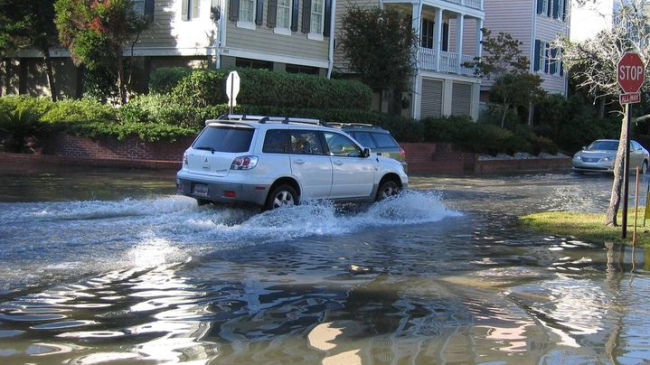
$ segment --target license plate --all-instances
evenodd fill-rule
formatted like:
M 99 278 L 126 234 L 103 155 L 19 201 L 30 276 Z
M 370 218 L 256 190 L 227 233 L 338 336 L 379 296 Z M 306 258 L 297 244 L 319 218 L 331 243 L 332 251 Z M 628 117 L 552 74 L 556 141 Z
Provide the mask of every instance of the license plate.
M 202 184 L 194 184 L 193 189 L 193 193 L 194 195 L 203 196 L 208 196 L 208 185 Z

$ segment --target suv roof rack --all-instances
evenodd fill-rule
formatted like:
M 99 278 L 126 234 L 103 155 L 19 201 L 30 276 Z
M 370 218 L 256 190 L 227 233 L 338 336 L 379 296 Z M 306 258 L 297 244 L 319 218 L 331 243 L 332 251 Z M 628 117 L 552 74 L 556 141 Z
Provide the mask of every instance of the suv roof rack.
M 349 123 L 337 122 L 331 122 L 326 124 L 329 126 L 336 127 L 340 128 L 345 127 L 371 128 L 374 129 L 383 130 L 383 128 L 382 127 L 366 123 L 359 123 L 353 122 Z
M 210 120 L 206 121 L 206 125 L 208 122 L 221 121 L 255 121 L 263 124 L 269 122 L 277 122 L 286 124 L 291 123 L 299 123 L 319 125 L 326 125 L 319 120 L 320 119 L 291 117 L 285 116 L 286 117 L 276 116 L 248 115 L 243 114 L 225 114 L 220 116 L 215 120 Z

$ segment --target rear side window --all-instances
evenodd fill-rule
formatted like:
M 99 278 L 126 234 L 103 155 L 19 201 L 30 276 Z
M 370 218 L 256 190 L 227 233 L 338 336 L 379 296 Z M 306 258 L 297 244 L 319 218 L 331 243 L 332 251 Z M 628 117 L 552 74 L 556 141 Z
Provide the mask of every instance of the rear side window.
M 369 133 L 363 132 L 352 132 L 351 134 L 362 146 L 367 147 L 372 149 L 377 147 L 374 140 L 373 139 Z
M 192 147 L 199 150 L 206 150 L 214 152 L 229 152 L 236 153 L 249 151 L 252 138 L 254 133 L 254 129 L 244 128 L 216 127 L 206 127 L 194 143 Z
M 287 153 L 290 151 L 289 138 L 289 130 L 268 130 L 265 137 L 263 147 L 263 153 Z
M 397 143 L 391 135 L 384 133 L 374 133 L 372 134 L 375 140 L 376 144 L 378 148 L 397 148 L 399 147 Z

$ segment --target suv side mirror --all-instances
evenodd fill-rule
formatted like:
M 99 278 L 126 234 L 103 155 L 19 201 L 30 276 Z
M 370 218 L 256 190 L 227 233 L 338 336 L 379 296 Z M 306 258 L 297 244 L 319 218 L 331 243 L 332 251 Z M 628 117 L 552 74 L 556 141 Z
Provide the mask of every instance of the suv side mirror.
M 364 146 L 362 155 L 365 159 L 365 157 L 369 157 L 371 153 L 371 152 L 370 148 L 365 147 Z

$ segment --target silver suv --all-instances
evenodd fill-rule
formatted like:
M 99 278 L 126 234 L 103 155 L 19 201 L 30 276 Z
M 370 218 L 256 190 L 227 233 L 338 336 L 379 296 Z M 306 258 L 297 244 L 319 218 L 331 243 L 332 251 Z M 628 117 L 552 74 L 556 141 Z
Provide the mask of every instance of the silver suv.
M 408 187 L 408 178 L 402 166 L 398 161 L 371 153 L 370 148 L 365 148 L 340 129 L 328 127 L 315 119 L 237 115 L 230 115 L 206 121 L 206 126 L 183 156 L 183 165 L 176 178 L 178 194 L 195 197 L 200 205 L 210 202 L 223 203 L 247 203 L 256 205 L 268 210 L 285 205 L 295 205 L 306 199 L 328 199 L 337 202 L 370 202 L 391 196 Z

